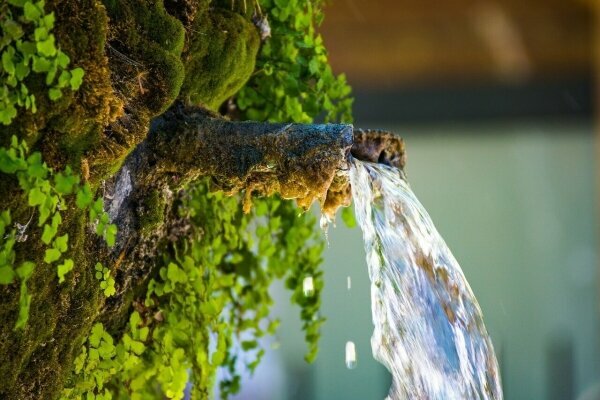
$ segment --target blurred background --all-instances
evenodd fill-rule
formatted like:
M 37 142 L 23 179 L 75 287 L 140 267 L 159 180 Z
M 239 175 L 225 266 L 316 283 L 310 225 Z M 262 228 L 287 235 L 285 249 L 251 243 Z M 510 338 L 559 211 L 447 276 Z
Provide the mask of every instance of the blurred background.
M 322 31 L 335 72 L 345 72 L 356 96 L 354 111 L 356 126 L 391 129 L 405 137 L 408 155 L 407 173 L 412 186 L 456 256 L 479 301 L 501 365 L 506 400 L 600 400 L 600 337 L 598 216 L 597 117 L 594 100 L 594 76 L 600 69 L 593 50 L 600 36 L 594 21 L 600 9 L 596 1 L 556 0 L 335 0 L 327 9 Z M 296 309 L 288 306 L 288 295 L 281 287 L 275 290 L 281 329 L 266 360 L 236 399 L 319 400 L 346 399 L 384 399 L 391 381 L 388 372 L 371 357 L 370 289 L 360 229 L 347 229 L 341 221 L 329 233 L 329 247 L 325 254 L 325 284 L 322 312 L 328 319 L 324 327 L 319 358 L 310 366 L 303 361 L 305 347 Z M 359 365 L 351 371 L 344 364 L 345 342 L 355 341 Z M 346 278 L 351 277 L 352 287 L 348 291 Z

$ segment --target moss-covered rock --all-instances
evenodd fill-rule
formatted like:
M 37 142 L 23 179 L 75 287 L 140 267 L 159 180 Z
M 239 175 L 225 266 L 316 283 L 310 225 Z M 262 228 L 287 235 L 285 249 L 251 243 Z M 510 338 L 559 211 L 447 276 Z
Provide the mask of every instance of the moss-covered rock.
M 181 95 L 189 103 L 197 105 L 204 105 L 213 110 L 217 110 L 223 102 L 237 92 L 247 81 L 254 70 L 256 56 L 260 45 L 260 39 L 255 27 L 249 20 L 236 13 L 218 8 L 217 7 L 196 20 L 190 31 L 194 32 L 190 40 L 189 47 L 184 57 L 186 76 Z
M 50 101 L 43 74 L 31 74 L 26 83 L 37 99 L 38 113 L 23 110 L 9 127 L 0 126 L 0 145 L 5 145 L 13 133 L 25 139 L 33 149 L 41 151 L 46 162 L 57 170 L 69 165 L 96 189 L 121 166 L 125 159 L 146 136 L 153 118 L 163 113 L 178 99 L 205 104 L 215 110 L 250 78 L 260 42 L 255 29 L 248 17 L 219 7 L 209 8 L 209 0 L 129 0 L 46 0 L 46 11 L 56 13 L 56 26 L 54 31 L 58 45 L 72 60 L 69 68 L 82 67 L 86 72 L 79 91 L 63 90 L 63 96 L 57 101 Z M 12 331 L 19 307 L 19 284 L 0 285 L 0 373 L 0 399 L 52 399 L 58 396 L 72 369 L 72 363 L 93 323 L 102 314 L 102 320 L 113 333 L 121 329 L 135 297 L 139 295 L 145 276 L 131 282 L 119 281 L 121 296 L 107 306 L 94 275 L 94 266 L 99 260 L 121 277 L 125 268 L 140 264 L 142 245 L 131 252 L 129 247 L 112 254 L 104 244 L 95 240 L 86 216 L 72 205 L 63 214 L 61 233 L 68 233 L 70 238 L 67 256 L 76 262 L 64 283 L 58 284 L 55 268 L 43 262 L 44 246 L 40 239 L 40 229 L 32 228 L 27 241 L 18 245 L 17 254 L 36 263 L 37 267 L 28 282 L 29 292 L 33 294 L 29 322 L 23 331 Z M 160 229 L 166 212 L 164 194 L 150 187 L 138 211 L 141 236 Z M 32 211 L 25 204 L 12 176 L 0 174 L 0 193 L 7 198 L 3 206 L 12 210 L 15 220 L 26 221 Z M 148 249 L 156 250 L 154 242 Z M 103 308 L 115 312 L 110 315 Z

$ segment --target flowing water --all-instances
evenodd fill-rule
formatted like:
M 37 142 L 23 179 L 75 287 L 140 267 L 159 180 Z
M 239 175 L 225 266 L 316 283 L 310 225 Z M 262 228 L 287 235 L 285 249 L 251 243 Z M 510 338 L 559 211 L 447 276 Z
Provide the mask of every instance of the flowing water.
M 435 227 L 426 211 L 412 192 L 401 171 L 384 165 L 351 160 L 350 176 L 357 220 L 363 231 L 369 273 L 371 281 L 372 310 L 374 327 L 371 343 L 374 357 L 388 368 L 394 378 L 388 399 L 429 400 L 502 399 L 499 372 L 492 344 L 484 325 L 480 308 L 457 262 Z

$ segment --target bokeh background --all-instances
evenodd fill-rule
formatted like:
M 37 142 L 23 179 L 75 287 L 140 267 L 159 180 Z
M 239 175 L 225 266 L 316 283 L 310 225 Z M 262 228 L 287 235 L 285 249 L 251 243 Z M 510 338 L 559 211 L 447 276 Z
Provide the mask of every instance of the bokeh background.
M 345 72 L 356 96 L 354 111 L 356 126 L 391 129 L 405 137 L 408 151 L 407 171 L 411 184 L 462 266 L 480 304 L 501 365 L 506 400 L 600 400 L 600 340 L 598 208 L 597 123 L 594 77 L 600 70 L 595 49 L 600 43 L 600 28 L 596 27 L 600 6 L 595 0 L 335 0 L 327 9 L 322 31 L 335 72 Z M 295 400 L 384 399 L 390 384 L 389 373 L 371 358 L 370 290 L 360 229 L 348 229 L 340 221 L 329 232 L 329 247 L 325 254 L 325 284 L 322 312 L 328 319 L 323 329 L 320 356 L 312 366 L 302 361 L 305 348 L 296 309 L 287 305 L 287 294 L 280 287 L 274 290 L 282 323 L 279 335 L 271 340 L 273 348 L 237 399 Z M 344 364 L 344 347 L 348 339 L 357 343 L 358 367 L 349 371 Z M 351 277 L 352 289 L 347 290 L 347 277 Z

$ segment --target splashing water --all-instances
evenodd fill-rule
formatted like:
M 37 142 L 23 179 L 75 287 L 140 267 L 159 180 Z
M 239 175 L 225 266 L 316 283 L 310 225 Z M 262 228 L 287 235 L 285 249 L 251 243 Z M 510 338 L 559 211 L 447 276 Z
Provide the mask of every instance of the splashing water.
M 492 344 L 484 325 L 480 308 L 456 260 L 434 226 L 428 214 L 413 193 L 400 170 L 383 165 L 352 160 L 350 176 L 357 220 L 363 231 L 369 273 L 372 284 L 371 289 L 374 330 L 371 342 L 374 357 L 388 368 L 394 378 L 388 399 L 425 399 L 429 400 L 502 399 L 498 368 Z

